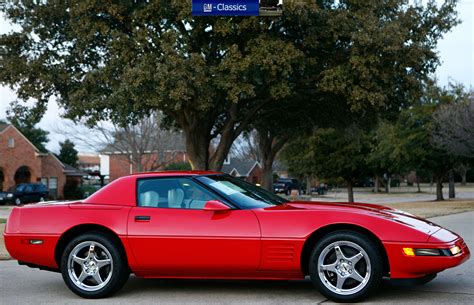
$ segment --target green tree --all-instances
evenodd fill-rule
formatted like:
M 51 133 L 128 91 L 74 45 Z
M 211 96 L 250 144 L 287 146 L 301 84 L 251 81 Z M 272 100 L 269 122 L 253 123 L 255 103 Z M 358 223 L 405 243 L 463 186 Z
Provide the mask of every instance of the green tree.
M 18 129 L 36 148 L 42 152 L 47 152 L 46 145 L 48 142 L 48 136 L 49 132 L 35 126 L 41 121 L 42 114 L 40 110 L 38 113 L 38 109 L 30 109 L 25 106 L 18 103 L 12 103 L 11 108 L 7 110 L 7 117 L 10 123 Z
M 71 166 L 76 167 L 77 167 L 78 163 L 78 152 L 75 148 L 75 144 L 71 141 L 67 139 L 63 142 L 59 143 L 60 147 L 60 151 L 58 157 L 60 161 Z
M 397 109 L 406 104 L 411 92 L 417 93 L 421 80 L 434 70 L 437 62 L 436 41 L 455 24 L 455 2 L 449 1 L 438 7 L 433 0 L 425 6 L 412 6 L 403 1 L 286 1 L 282 18 L 191 17 L 189 1 L 165 1 L 105 3 L 92 1 L 70 2 L 7 2 L 0 10 L 21 30 L 0 36 L 0 82 L 15 88 L 20 98 L 37 100 L 37 108 L 43 108 L 51 96 L 56 96 L 67 117 L 74 119 L 85 118 L 92 125 L 99 120 L 110 120 L 122 124 L 137 120 L 153 111 L 160 110 L 185 133 L 187 151 L 194 169 L 220 169 L 234 139 L 255 120 L 260 110 L 302 91 L 312 91 L 309 95 L 342 104 L 361 113 L 371 113 L 370 109 Z M 215 138 L 218 144 L 211 155 L 209 145 Z
M 364 128 L 368 128 L 378 121 L 379 117 L 390 120 L 395 120 L 400 110 L 408 107 L 421 96 L 424 82 L 433 71 L 438 61 L 435 51 L 436 41 L 456 23 L 453 1 L 437 7 L 433 1 L 424 6 L 412 6 L 403 1 L 317 1 L 317 6 L 315 10 L 308 9 L 305 14 L 296 15 L 291 9 L 287 12 L 285 3 L 285 17 L 280 21 L 287 36 L 293 38 L 297 47 L 305 53 L 305 61 L 299 72 L 291 74 L 298 77 L 293 93 L 290 98 L 265 108 L 261 111 L 254 125 L 258 132 L 258 140 L 261 151 L 263 172 L 263 187 L 271 187 L 271 168 L 274 158 L 289 139 L 312 130 L 314 126 L 323 127 L 345 128 L 354 120 Z M 297 25 L 291 22 L 290 17 L 298 18 Z
M 455 103 L 457 99 L 454 87 L 442 88 L 437 86 L 435 82 L 429 82 L 425 88 L 423 98 L 415 105 L 412 108 L 402 111 L 395 128 L 397 134 L 394 138 L 393 142 L 403 153 L 405 157 L 400 163 L 404 163 L 405 167 L 432 177 L 436 183 L 436 200 L 444 200 L 443 191 L 443 181 L 450 175 L 450 198 L 454 198 L 454 181 L 452 175 L 453 168 L 463 160 L 454 155 L 450 152 L 438 146 L 434 140 L 436 129 L 435 115 L 436 111 L 446 105 Z
M 435 82 L 431 81 L 426 86 L 423 97 L 419 102 L 409 109 L 402 111 L 400 117 L 394 125 L 381 125 L 379 131 L 389 135 L 385 138 L 381 136 L 370 156 L 371 160 L 378 159 L 379 166 L 389 172 L 399 173 L 410 170 L 415 170 L 419 173 L 424 173 L 431 176 L 436 183 L 436 200 L 444 200 L 443 191 L 443 182 L 456 165 L 463 161 L 446 150 L 438 146 L 433 139 L 436 131 L 436 126 L 434 114 L 439 109 L 446 105 L 456 102 L 455 88 L 440 88 Z M 454 197 L 454 181 L 450 178 L 450 197 Z
M 363 130 L 355 125 L 352 125 L 342 130 L 332 128 L 318 129 L 309 137 L 303 137 L 299 139 L 294 143 L 290 143 L 283 154 L 284 159 L 292 172 L 296 172 L 303 175 L 311 173 L 322 179 L 335 179 L 342 178 L 347 185 L 348 197 L 348 202 L 354 202 L 353 186 L 355 181 L 365 176 L 369 173 L 366 165 L 366 155 L 368 154 L 369 138 Z
M 381 177 L 386 176 L 385 186 L 386 192 L 390 192 L 391 178 L 393 174 L 401 174 L 413 169 L 412 159 L 418 157 L 420 152 L 416 150 L 407 151 L 407 145 L 406 141 L 409 141 L 409 138 L 404 138 L 400 137 L 399 127 L 394 122 L 390 122 L 385 120 L 381 120 L 376 127 L 375 130 L 370 133 L 370 151 L 367 157 L 367 164 L 375 178 L 374 190 L 378 193 L 379 184 Z
M 168 170 L 172 171 L 177 170 L 190 170 L 192 169 L 190 163 L 186 162 L 178 162 L 176 163 L 172 163 L 166 166 L 165 166 L 164 170 Z
M 36 98 L 41 106 L 53 94 L 59 97 L 58 102 L 66 111 L 66 116 L 73 119 L 86 118 L 90 124 L 103 119 L 122 123 L 137 120 L 151 111 L 160 110 L 185 132 L 187 152 L 195 169 L 219 169 L 234 140 L 255 117 L 257 111 L 267 104 L 291 94 L 290 74 L 301 62 L 303 55 L 294 45 L 272 29 L 274 22 L 270 19 L 246 18 L 191 18 L 190 1 L 123 2 L 112 4 L 103 2 L 59 3 L 9 3 L 2 7 L 8 18 L 21 27 L 21 31 L 1 36 L 2 53 L 0 81 L 17 85 L 19 94 Z M 209 143 L 218 136 L 218 144 L 213 154 L 209 155 Z

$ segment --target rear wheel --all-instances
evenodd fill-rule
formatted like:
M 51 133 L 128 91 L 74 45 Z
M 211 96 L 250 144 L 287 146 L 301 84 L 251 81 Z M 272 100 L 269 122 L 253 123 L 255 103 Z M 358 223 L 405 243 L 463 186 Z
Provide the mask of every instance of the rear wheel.
M 17 205 L 21 205 L 22 203 L 21 199 L 19 198 L 15 198 L 14 202 L 16 206 Z
M 331 233 L 325 236 L 314 248 L 311 256 L 309 269 L 312 282 L 321 293 L 330 299 L 339 302 L 356 302 L 365 298 L 375 289 L 379 286 L 382 280 L 382 274 L 383 270 L 382 259 L 377 247 L 370 239 L 359 233 L 345 230 Z
M 63 278 L 67 286 L 76 294 L 85 298 L 102 298 L 111 295 L 119 290 L 126 282 L 130 274 L 123 251 L 113 240 L 110 236 L 101 232 L 91 232 L 82 235 L 72 240 L 65 248 L 61 261 L 61 270 Z

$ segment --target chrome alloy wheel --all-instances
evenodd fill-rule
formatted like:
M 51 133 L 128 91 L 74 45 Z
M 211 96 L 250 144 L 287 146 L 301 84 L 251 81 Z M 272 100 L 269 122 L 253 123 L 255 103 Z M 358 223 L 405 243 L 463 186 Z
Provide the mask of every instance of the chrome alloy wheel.
M 371 267 L 370 260 L 364 249 L 355 243 L 348 241 L 337 241 L 326 246 L 319 256 L 317 268 L 320 279 L 325 286 L 331 291 L 340 295 L 352 295 L 362 290 L 367 284 L 371 275 Z
M 85 241 L 74 247 L 68 257 L 68 275 L 72 282 L 80 289 L 91 292 L 99 290 L 108 284 L 111 279 L 113 272 L 113 261 L 110 252 L 100 243 L 93 241 Z

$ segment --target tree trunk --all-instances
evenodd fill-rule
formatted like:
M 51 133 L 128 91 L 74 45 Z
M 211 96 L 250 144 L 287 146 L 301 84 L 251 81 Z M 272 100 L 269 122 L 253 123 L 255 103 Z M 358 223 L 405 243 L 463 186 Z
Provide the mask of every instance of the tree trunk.
M 392 178 L 389 174 L 386 185 L 385 186 L 385 191 L 386 193 L 390 193 L 391 189 L 391 180 Z
M 217 171 L 221 171 L 224 161 L 228 155 L 235 139 L 240 133 L 236 134 L 234 130 L 235 124 L 233 120 L 229 119 L 226 123 L 224 128 L 221 134 L 220 133 L 219 143 L 214 153 L 210 158 L 208 166 L 210 170 Z
M 454 174 L 454 170 L 451 169 L 449 172 L 449 197 L 450 199 L 455 198 L 455 187 Z
M 261 157 L 262 173 L 262 187 L 270 191 L 272 190 L 273 186 L 273 165 L 275 157 L 279 151 L 283 148 L 284 144 L 288 141 L 288 137 L 281 137 L 277 138 L 271 131 L 264 128 L 260 129 L 257 129 L 258 145 L 260 152 Z
M 442 201 L 444 200 L 443 191 L 443 183 L 442 185 L 443 175 L 436 177 L 436 201 Z
M 306 195 L 307 195 L 311 196 L 312 194 L 312 188 L 311 184 L 312 180 L 310 176 L 306 177 Z
M 467 179 L 467 167 L 463 165 L 461 165 L 459 171 L 459 173 L 461 177 L 461 185 L 464 186 L 466 185 Z
M 417 188 L 417 192 L 420 193 L 421 193 L 420 180 L 420 178 L 417 174 L 415 178 L 416 180 Z
M 273 168 L 274 155 L 272 149 L 272 144 L 274 137 L 271 132 L 265 130 L 257 130 L 258 147 L 260 151 L 261 158 L 262 172 L 262 187 L 267 190 L 271 191 L 273 184 L 273 171 L 272 166 Z
M 350 203 L 354 202 L 353 184 L 353 182 L 351 181 L 347 181 L 347 186 L 348 198 L 348 202 L 350 202 Z
M 272 191 L 273 185 L 273 158 L 268 158 L 264 160 L 262 160 L 262 182 L 261 186 L 265 189 L 271 191 Z
M 464 186 L 466 185 L 467 181 L 467 171 L 464 171 L 461 175 L 461 185 Z
M 190 163 L 193 170 L 208 170 L 209 168 L 208 164 L 209 156 L 209 151 L 210 137 L 208 133 L 202 132 L 199 130 L 189 128 L 184 130 L 186 138 L 186 148 Z
M 374 191 L 375 193 L 379 193 L 380 182 L 380 178 L 379 175 L 376 174 L 375 176 L 374 187 Z

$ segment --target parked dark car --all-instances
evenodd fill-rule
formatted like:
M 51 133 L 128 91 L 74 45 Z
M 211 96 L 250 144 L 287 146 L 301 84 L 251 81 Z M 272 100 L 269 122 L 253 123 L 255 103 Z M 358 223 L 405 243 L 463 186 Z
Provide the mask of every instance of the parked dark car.
M 11 203 L 18 205 L 25 203 L 38 202 L 45 201 L 48 197 L 48 191 L 47 187 L 43 184 L 39 183 L 22 183 L 12 188 L 6 192 L 0 192 L 0 204 L 4 204 Z
M 323 195 L 327 194 L 328 190 L 329 190 L 329 186 L 327 184 L 323 183 L 322 182 L 319 186 L 312 188 L 312 192 L 315 193 L 317 193 L 319 195 Z
M 273 189 L 275 193 L 282 193 L 286 195 L 290 195 L 292 190 L 297 190 L 299 194 L 300 193 L 302 192 L 302 186 L 298 180 L 296 179 L 290 178 L 286 178 L 288 179 L 280 179 L 276 181 L 273 185 Z
M 354 187 L 374 187 L 374 183 L 373 179 L 369 177 L 366 177 L 358 180 L 354 183 Z

